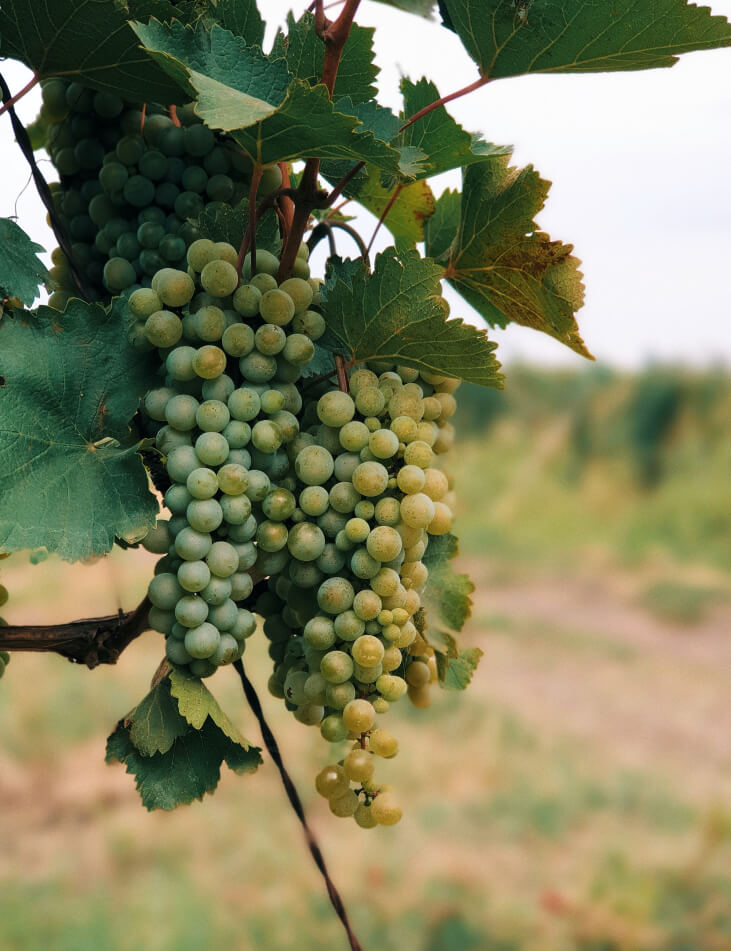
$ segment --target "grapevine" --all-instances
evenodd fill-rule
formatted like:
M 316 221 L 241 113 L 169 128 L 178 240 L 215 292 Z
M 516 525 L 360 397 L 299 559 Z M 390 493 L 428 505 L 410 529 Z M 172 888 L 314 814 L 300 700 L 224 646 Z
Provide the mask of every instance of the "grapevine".
M 571 246 L 550 239 L 535 222 L 550 187 L 533 168 L 511 168 L 510 150 L 466 131 L 447 113 L 446 105 L 501 78 L 534 73 L 630 70 L 672 66 L 680 53 L 731 45 L 727 20 L 681 0 L 660 0 L 644 9 L 619 1 L 617 11 L 572 0 L 441 0 L 442 26 L 456 33 L 479 71 L 475 81 L 443 96 L 429 78 L 402 81 L 403 108 L 397 114 L 378 103 L 372 32 L 356 23 L 360 0 L 345 0 L 330 20 L 322 0 L 290 19 L 264 53 L 265 25 L 254 0 L 202 0 L 198 3 L 50 0 L 48 23 L 29 16 L 30 0 L 8 0 L 0 11 L 0 54 L 29 66 L 33 78 L 15 96 L 2 79 L 4 107 L 46 206 L 58 244 L 47 273 L 36 246 L 13 220 L 1 219 L 0 404 L 0 551 L 39 549 L 77 562 L 138 545 L 159 556 L 145 599 L 132 613 L 45 628 L 9 624 L 0 629 L 0 676 L 12 650 L 51 650 L 90 667 L 115 661 L 145 629 L 161 633 L 161 663 L 147 697 L 118 723 L 107 744 L 107 760 L 126 764 L 148 809 L 172 809 L 214 790 L 223 763 L 239 774 L 255 772 L 262 758 L 220 708 L 207 687 L 219 667 L 235 667 L 354 949 L 358 946 L 243 664 L 247 642 L 261 628 L 273 666 L 267 686 L 303 727 L 317 728 L 332 754 L 313 782 L 333 813 L 366 829 L 399 824 L 403 801 L 381 776 L 382 761 L 397 756 L 397 701 L 425 709 L 438 689 L 465 689 L 482 654 L 457 640 L 470 611 L 471 581 L 453 569 L 457 496 L 447 462 L 460 382 L 499 387 L 504 383 L 487 329 L 515 323 L 544 332 L 588 358 L 575 316 L 584 299 L 581 274 Z M 369 210 L 394 241 L 371 261 L 369 244 L 348 220 L 348 202 Z M 443 294 L 445 280 L 482 317 L 480 328 L 453 317 Z M 14 105 L 40 83 L 42 111 L 26 131 Z M 459 168 L 463 189 L 433 195 L 428 179 Z M 47 186 L 30 146 L 47 150 L 59 180 Z M 323 271 L 314 274 L 310 254 L 324 237 L 330 251 Z M 360 254 L 344 259 L 334 238 L 352 237 Z M 61 490 L 72 483 L 85 504 L 75 506 Z M 50 292 L 48 304 L 32 309 L 41 285 Z

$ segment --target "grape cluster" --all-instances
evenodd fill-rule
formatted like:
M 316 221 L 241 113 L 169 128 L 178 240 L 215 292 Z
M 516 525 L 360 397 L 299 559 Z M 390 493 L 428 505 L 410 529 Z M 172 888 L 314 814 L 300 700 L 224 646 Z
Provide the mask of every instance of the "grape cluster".
M 248 193 L 252 163 L 234 143 L 204 126 L 188 105 L 176 111 L 179 126 L 158 106 L 142 108 L 108 92 L 97 92 L 78 83 L 51 78 L 42 85 L 42 114 L 48 122 L 45 146 L 62 180 L 53 189 L 58 211 L 71 236 L 73 255 L 96 300 L 141 286 L 149 287 L 153 276 L 163 267 L 184 268 L 187 247 L 199 236 L 193 219 L 221 204 L 234 204 Z M 57 289 L 50 299 L 51 306 L 63 307 L 74 290 L 66 258 L 58 248 L 54 253 L 51 274 Z M 271 191 L 281 183 L 281 173 L 276 165 L 265 171 L 261 189 Z
M 454 441 L 450 418 L 455 410 L 458 381 L 389 364 L 354 371 L 349 380 L 350 394 L 330 387 L 304 406 L 302 431 L 289 447 L 296 486 L 290 489 L 292 512 L 287 521 L 259 525 L 258 540 L 281 552 L 281 564 L 257 602 L 276 667 L 269 683 L 271 693 L 284 699 L 300 722 L 317 725 L 328 742 L 356 741 L 341 763 L 328 766 L 317 775 L 316 786 L 336 816 L 353 816 L 361 827 L 398 823 L 402 813 L 389 789 L 374 784 L 375 757 L 392 758 L 398 751 L 397 741 L 375 719 L 406 694 L 418 708 L 429 705 L 429 685 L 436 680 L 435 654 L 422 635 L 421 592 L 429 575 L 423 560 L 430 536 L 449 533 L 452 521 L 450 479 L 436 463 Z
M 266 251 L 258 251 L 254 276 L 250 256 L 242 264 L 247 283 L 239 284 L 236 249 L 229 245 L 198 238 L 187 251 L 188 272 L 165 267 L 153 277 L 150 288 L 136 289 L 127 301 L 132 337 L 138 347 L 157 348 L 163 361 L 163 385 L 148 392 L 143 408 L 156 427 L 156 445 L 165 458 L 171 485 L 164 497 L 172 516 L 145 539 L 147 549 L 163 554 L 149 587 L 151 627 L 165 634 L 167 656 L 174 665 L 186 666 L 194 676 L 205 677 L 241 656 L 245 640 L 257 626 L 253 614 L 240 604 L 251 595 L 255 579 L 282 570 L 279 535 L 295 506 L 292 494 L 277 484 L 289 476 L 290 462 L 286 448 L 298 438 L 302 400 L 295 381 L 314 354 L 314 339 L 324 332 L 324 319 L 312 306 L 319 298 L 319 281 L 296 276 L 277 284 L 278 258 Z M 309 275 L 305 245 L 299 255 L 299 274 Z

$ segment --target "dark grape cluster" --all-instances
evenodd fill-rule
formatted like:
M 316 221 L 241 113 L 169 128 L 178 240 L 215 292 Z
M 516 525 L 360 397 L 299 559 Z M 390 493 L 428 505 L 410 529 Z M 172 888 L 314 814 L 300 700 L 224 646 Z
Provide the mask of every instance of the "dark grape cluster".
M 109 93 L 97 92 L 78 83 L 53 78 L 44 83 L 42 115 L 49 121 L 45 146 L 62 180 L 53 189 L 58 212 L 70 235 L 75 260 L 94 299 L 101 299 L 140 287 L 149 287 L 152 278 L 162 267 L 185 267 L 187 247 L 199 236 L 194 222 L 205 209 L 214 210 L 219 204 L 234 204 L 248 194 L 252 163 L 234 143 L 203 125 L 190 107 L 181 107 L 173 117 L 159 107 L 140 107 Z M 61 308 L 75 292 L 65 257 L 58 249 L 54 254 L 51 275 L 57 288 L 49 303 Z M 266 170 L 262 188 L 275 189 L 282 179 L 278 167 Z

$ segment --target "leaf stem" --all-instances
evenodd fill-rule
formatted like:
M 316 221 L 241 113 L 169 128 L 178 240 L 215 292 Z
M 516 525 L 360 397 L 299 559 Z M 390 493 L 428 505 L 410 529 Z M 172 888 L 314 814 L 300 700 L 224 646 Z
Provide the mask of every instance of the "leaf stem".
M 369 254 L 372 248 L 378 232 L 391 211 L 404 187 L 404 183 L 400 183 L 395 189 L 382 213 L 371 237 L 366 253 Z
M 21 99 L 33 88 L 39 83 L 39 76 L 35 73 L 32 79 L 14 96 L 4 101 L 3 105 L 0 108 L 0 115 L 13 108 L 17 102 Z
M 347 371 L 347 366 L 345 358 L 342 354 L 336 354 L 336 365 L 339 390 L 345 393 L 349 393 L 349 385 Z
M 244 259 L 251 249 L 252 259 L 252 274 L 256 273 L 256 229 L 259 210 L 256 205 L 256 196 L 263 172 L 261 164 L 254 163 L 249 193 L 249 220 L 240 247 L 236 265 L 236 270 L 240 281 L 242 272 Z
M 365 161 L 360 161 L 353 166 L 350 170 L 333 188 L 327 198 L 327 207 L 331 207 L 347 186 L 352 180 L 365 166 Z
M 441 98 L 423 108 L 411 116 L 398 131 L 402 132 L 427 115 L 450 102 L 468 94 L 486 85 L 489 81 L 489 76 L 480 76 L 479 79 L 465 87 Z

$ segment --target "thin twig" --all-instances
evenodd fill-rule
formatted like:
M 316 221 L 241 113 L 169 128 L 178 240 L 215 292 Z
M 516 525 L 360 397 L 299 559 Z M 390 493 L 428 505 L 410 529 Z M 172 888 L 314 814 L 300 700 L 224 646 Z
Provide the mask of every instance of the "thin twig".
M 489 81 L 489 76 L 481 76 L 478 80 L 448 95 L 441 98 L 426 106 L 411 116 L 401 127 L 399 131 L 402 132 L 421 119 L 430 113 L 443 106 L 449 102 L 468 94 L 486 85 Z
M 365 166 L 365 161 L 360 161 L 353 166 L 349 171 L 333 188 L 327 198 L 327 207 L 331 207 L 347 186 L 352 180 Z
M 405 183 L 400 183 L 395 189 L 382 213 L 371 237 L 367 250 L 367 254 L 369 254 L 379 230 L 385 221 L 396 202 L 403 188 Z
M 246 698 L 259 724 L 264 742 L 271 757 L 277 767 L 289 801 L 302 827 L 311 855 L 324 880 L 331 903 L 346 932 L 352 951 L 362 951 L 362 948 L 352 929 L 343 901 L 329 874 L 321 849 L 308 823 L 300 797 L 292 780 L 284 765 L 277 742 L 265 717 L 257 694 L 245 671 L 241 660 L 236 660 L 233 665 L 240 678 Z
M 315 248 L 323 239 L 327 238 L 329 245 L 329 256 L 334 258 L 337 254 L 337 249 L 332 231 L 333 231 L 331 224 L 323 221 L 319 223 L 313 230 L 307 244 L 309 251 L 312 252 Z
M 361 235 L 352 226 L 345 222 L 335 221 L 328 222 L 331 228 L 336 228 L 341 230 L 348 234 L 357 244 L 361 253 L 361 256 L 368 266 L 370 263 L 369 252 Z
M 256 230 L 259 210 L 256 205 L 256 196 L 263 172 L 261 164 L 255 163 L 253 168 L 249 194 L 249 219 L 246 230 L 241 243 L 237 260 L 236 269 L 240 281 L 246 255 L 251 251 L 252 275 L 256 273 Z
M 32 89 L 39 81 L 38 75 L 34 74 L 32 79 L 14 96 L 8 99 L 4 100 L 2 107 L 0 107 L 0 116 L 10 109 Z

